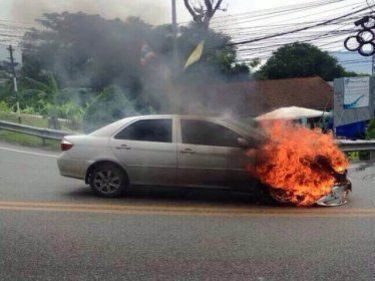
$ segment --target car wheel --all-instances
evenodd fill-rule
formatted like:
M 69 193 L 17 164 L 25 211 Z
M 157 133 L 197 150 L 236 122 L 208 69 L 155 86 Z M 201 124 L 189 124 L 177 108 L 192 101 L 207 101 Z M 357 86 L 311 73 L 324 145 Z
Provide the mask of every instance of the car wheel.
M 271 189 L 267 186 L 259 182 L 258 183 L 258 195 L 260 200 L 263 204 L 270 205 L 274 205 L 279 203 L 274 199 L 274 197 L 272 196 Z
M 123 194 L 128 184 L 128 181 L 126 176 L 122 169 L 112 164 L 103 164 L 95 167 L 91 174 L 89 183 L 93 191 L 97 194 L 103 197 L 108 197 L 110 198 L 117 197 Z

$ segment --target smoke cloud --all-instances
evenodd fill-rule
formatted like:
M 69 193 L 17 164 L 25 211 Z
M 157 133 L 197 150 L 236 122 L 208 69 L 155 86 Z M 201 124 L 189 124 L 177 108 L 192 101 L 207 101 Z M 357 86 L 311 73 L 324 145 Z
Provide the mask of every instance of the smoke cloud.
M 12 0 L 10 10 L 12 20 L 16 20 L 22 22 L 32 22 L 44 13 L 58 12 L 57 13 L 66 11 L 71 12 L 84 12 L 90 14 L 99 14 L 105 18 L 111 19 L 116 18 L 125 19 L 129 16 L 133 16 L 140 17 L 146 21 L 155 24 L 165 23 L 169 16 L 170 10 L 169 5 L 170 5 L 169 1 L 162 1 L 144 0 L 140 1 L 122 0 L 52 0 Z

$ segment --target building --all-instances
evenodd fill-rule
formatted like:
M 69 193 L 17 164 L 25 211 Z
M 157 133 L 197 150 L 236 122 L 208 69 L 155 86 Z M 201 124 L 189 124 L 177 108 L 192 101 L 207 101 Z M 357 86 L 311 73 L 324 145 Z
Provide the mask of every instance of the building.
M 333 88 L 320 77 L 310 77 L 308 78 L 298 78 L 274 80 L 255 81 L 224 83 L 212 83 L 208 86 L 193 86 L 188 88 L 183 91 L 182 99 L 185 104 L 189 113 L 200 113 L 200 105 L 214 114 L 226 113 L 235 115 L 238 117 L 255 117 L 281 107 L 286 107 L 295 106 L 325 111 L 331 110 L 333 106 Z

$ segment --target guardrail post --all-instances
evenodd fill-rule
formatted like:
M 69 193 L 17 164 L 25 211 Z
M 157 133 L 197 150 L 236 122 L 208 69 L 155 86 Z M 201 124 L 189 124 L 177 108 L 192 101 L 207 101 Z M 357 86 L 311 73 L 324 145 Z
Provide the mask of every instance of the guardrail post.
M 370 160 L 373 161 L 375 160 L 375 151 L 370 151 Z

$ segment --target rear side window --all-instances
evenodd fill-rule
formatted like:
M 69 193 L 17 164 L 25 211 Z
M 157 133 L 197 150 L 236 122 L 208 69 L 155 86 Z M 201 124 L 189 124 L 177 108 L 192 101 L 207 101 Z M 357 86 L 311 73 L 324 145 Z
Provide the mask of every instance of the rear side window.
M 115 139 L 133 140 L 140 141 L 163 142 L 172 142 L 172 119 L 156 119 L 154 120 L 141 120 L 134 123 L 128 126 L 115 136 Z
M 190 144 L 202 145 L 215 146 L 238 147 L 238 138 L 241 136 L 226 127 L 210 122 L 206 121 L 194 120 L 181 120 L 182 140 L 183 143 Z

